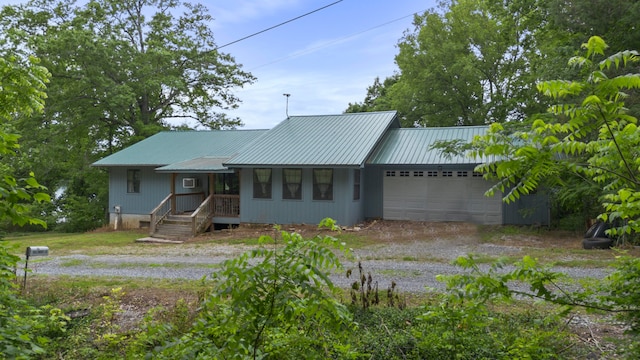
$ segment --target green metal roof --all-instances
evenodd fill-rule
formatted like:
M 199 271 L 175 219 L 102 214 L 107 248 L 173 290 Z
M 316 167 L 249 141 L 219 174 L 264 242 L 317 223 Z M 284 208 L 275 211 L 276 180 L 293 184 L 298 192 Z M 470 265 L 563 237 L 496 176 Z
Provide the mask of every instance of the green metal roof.
M 437 141 L 459 139 L 466 142 L 470 142 L 475 135 L 481 135 L 485 134 L 489 127 L 487 126 L 459 126 L 455 127 L 415 128 L 392 129 L 368 161 L 367 164 L 384 165 L 419 165 L 442 164 L 476 164 L 485 161 L 481 159 L 475 159 L 465 156 L 453 156 L 449 157 L 443 154 L 437 149 L 431 149 L 431 146 Z
M 301 116 L 291 116 L 266 133 L 225 164 L 229 167 L 271 166 L 361 166 L 389 128 L 399 126 L 394 110 L 384 112 L 354 113 L 335 115 Z
M 187 172 L 191 173 L 204 172 L 231 172 L 233 171 L 228 169 L 222 164 L 230 158 L 227 157 L 223 158 L 206 156 L 175 163 L 157 168 L 156 169 L 157 172 Z
M 212 157 L 229 158 L 235 154 L 244 146 L 264 134 L 265 130 L 217 130 L 213 131 L 171 131 L 158 133 L 133 145 L 95 162 L 92 166 L 162 166 L 208 156 Z

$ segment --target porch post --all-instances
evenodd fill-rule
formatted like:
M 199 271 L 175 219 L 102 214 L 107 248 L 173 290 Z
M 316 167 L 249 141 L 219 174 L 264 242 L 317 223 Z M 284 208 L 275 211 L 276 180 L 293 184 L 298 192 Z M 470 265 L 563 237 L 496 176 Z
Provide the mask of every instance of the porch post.
M 171 204 L 170 202 L 171 208 L 171 214 L 176 214 L 176 190 L 175 186 L 176 178 L 176 173 L 171 173 L 171 181 L 170 185 L 171 199 Z
M 214 173 L 209 173 L 209 195 L 212 196 L 211 201 L 212 217 L 216 215 L 215 213 L 216 205 L 215 188 L 216 174 Z

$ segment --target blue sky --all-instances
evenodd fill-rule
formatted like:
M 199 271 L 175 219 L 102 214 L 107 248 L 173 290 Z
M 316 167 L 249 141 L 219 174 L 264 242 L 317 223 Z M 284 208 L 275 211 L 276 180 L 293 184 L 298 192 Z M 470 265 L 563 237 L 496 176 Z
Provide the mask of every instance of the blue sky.
M 257 82 L 237 92 L 243 102 L 239 109 L 228 114 L 242 118 L 246 128 L 269 128 L 286 118 L 286 99 L 283 94 L 291 94 L 289 101 L 289 115 L 309 115 L 342 113 L 350 102 L 360 102 L 365 98 L 367 88 L 378 75 L 382 79 L 393 74 L 397 67 L 394 62 L 394 57 L 397 53 L 396 45 L 405 30 L 412 28 L 413 13 L 423 11 L 435 6 L 435 0 L 344 0 L 325 9 L 257 36 L 222 49 L 234 56 L 237 62 L 257 77 Z M 213 25 L 217 43 L 221 45 L 332 3 L 336 0 L 305 1 L 301 0 L 238 0 L 234 1 L 203 1 L 216 19 Z
M 290 94 L 288 115 L 304 115 L 335 114 L 343 112 L 350 102 L 361 102 L 366 94 L 366 89 L 378 75 L 382 79 L 393 74 L 397 69 L 393 59 L 397 52 L 396 44 L 405 30 L 412 29 L 412 14 L 435 7 L 436 0 L 344 0 L 327 8 L 277 28 L 221 49 L 235 57 L 236 62 L 243 65 L 243 69 L 252 73 L 258 79 L 255 83 L 235 92 L 243 101 L 239 109 L 227 112 L 231 116 L 240 118 L 247 129 L 270 128 L 286 118 L 286 93 Z M 332 3 L 338 0 L 202 0 L 202 4 L 206 6 L 215 20 L 211 24 L 218 45 L 223 45 Z M 23 2 L 18 0 L 0 0 L 0 4 Z

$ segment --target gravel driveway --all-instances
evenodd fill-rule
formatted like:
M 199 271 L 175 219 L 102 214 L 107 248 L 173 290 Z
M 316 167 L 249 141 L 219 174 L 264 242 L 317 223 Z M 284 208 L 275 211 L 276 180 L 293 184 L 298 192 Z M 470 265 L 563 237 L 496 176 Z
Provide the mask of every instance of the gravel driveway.
M 199 247 L 191 247 L 182 244 L 163 247 L 162 254 L 144 255 L 100 255 L 90 256 L 81 254 L 64 256 L 51 256 L 30 263 L 29 268 L 33 274 L 85 276 L 164 278 L 177 279 L 200 279 L 209 275 L 216 270 L 215 265 L 248 249 L 246 245 L 209 245 L 205 248 Z M 426 287 L 438 289 L 443 289 L 444 285 L 436 280 L 436 274 L 459 274 L 462 270 L 449 264 L 451 260 L 469 253 L 498 256 L 520 251 L 518 247 L 481 244 L 463 240 L 457 241 L 443 240 L 437 241 L 417 241 L 400 244 L 388 244 L 363 248 L 353 252 L 362 262 L 365 273 L 370 273 L 381 290 L 387 289 L 393 280 L 400 292 L 424 293 Z M 607 275 L 609 269 L 590 268 L 558 267 L 553 270 L 564 273 L 573 279 L 602 278 Z M 348 279 L 342 274 L 333 274 L 332 279 L 338 286 L 349 287 L 354 280 Z M 357 262 L 344 261 L 345 269 L 352 268 L 357 274 Z

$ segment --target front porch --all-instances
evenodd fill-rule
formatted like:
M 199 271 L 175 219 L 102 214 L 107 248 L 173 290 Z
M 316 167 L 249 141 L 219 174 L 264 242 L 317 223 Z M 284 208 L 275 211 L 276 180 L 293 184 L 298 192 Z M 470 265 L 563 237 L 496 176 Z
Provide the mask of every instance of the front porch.
M 171 193 L 164 198 L 153 210 L 150 215 L 150 236 L 171 239 L 181 239 L 193 237 L 208 230 L 214 223 L 231 224 L 239 224 L 240 214 L 240 204 L 239 185 L 236 173 L 216 174 L 208 174 L 206 192 L 177 193 L 176 188 L 177 174 L 173 173 L 171 177 Z

